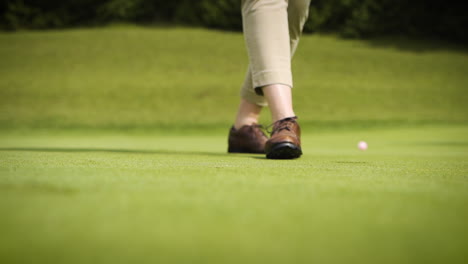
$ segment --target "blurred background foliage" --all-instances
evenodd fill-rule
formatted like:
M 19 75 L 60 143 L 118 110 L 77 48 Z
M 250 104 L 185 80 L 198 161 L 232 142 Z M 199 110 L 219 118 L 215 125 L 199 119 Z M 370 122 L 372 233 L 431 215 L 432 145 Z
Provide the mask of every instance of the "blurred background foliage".
M 6 0 L 0 2 L 0 25 L 3 30 L 43 29 L 86 26 L 96 26 L 116 22 L 142 23 L 146 24 L 185 25 L 240 31 L 242 27 L 240 11 L 240 0 L 132 0 L 69 0 L 65 1 L 53 0 Z M 309 20 L 305 27 L 305 32 L 336 32 L 346 37 L 357 38 L 363 38 L 389 34 L 428 38 L 440 38 L 460 43 L 468 43 L 468 18 L 463 7 L 463 2 L 434 0 L 312 0 Z

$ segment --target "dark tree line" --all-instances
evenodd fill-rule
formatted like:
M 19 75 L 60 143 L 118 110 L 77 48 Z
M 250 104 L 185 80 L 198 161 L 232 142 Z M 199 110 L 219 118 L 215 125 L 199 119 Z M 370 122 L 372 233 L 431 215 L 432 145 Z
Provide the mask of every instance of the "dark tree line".
M 100 25 L 117 21 L 139 23 L 150 23 L 179 24 L 231 30 L 241 30 L 242 26 L 240 12 L 240 0 L 77 0 L 2 0 L 0 4 L 0 26 L 5 30 L 57 28 Z M 468 16 L 463 8 L 462 1 L 422 0 L 312 0 L 310 11 L 310 17 L 305 28 L 305 32 L 337 32 L 348 37 L 369 37 L 379 35 L 393 34 L 426 37 L 440 38 L 463 43 L 468 43 Z

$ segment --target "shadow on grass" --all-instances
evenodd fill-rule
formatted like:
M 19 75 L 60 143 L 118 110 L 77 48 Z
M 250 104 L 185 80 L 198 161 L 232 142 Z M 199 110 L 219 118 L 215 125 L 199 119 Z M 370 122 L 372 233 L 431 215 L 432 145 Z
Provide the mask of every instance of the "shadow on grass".
M 91 152 L 100 152 L 115 153 L 138 154 L 148 154 L 171 155 L 193 155 L 216 156 L 228 156 L 228 153 L 214 152 L 192 151 L 183 151 L 161 150 L 150 150 L 128 149 L 122 149 L 100 148 L 61 148 L 31 147 L 11 147 L 9 148 L 0 148 L 0 151 L 18 151 L 41 152 L 64 152 L 68 153 Z
M 39 193 L 49 193 L 65 195 L 70 195 L 78 193 L 79 191 L 78 189 L 61 186 L 56 186 L 52 184 L 40 183 L 25 183 L 21 184 L 0 184 L 0 191 L 17 191 L 27 193 L 32 193 L 30 192 Z

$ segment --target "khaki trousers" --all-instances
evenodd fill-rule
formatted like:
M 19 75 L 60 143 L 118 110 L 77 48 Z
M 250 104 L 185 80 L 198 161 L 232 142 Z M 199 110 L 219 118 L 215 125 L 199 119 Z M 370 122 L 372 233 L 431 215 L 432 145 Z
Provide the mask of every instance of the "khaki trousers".
M 293 83 L 291 69 L 291 59 L 297 47 L 303 28 L 308 16 L 310 0 L 242 0 L 242 12 L 244 36 L 247 48 L 249 60 L 249 65 L 245 80 L 241 92 L 241 97 L 252 103 L 262 106 L 266 106 L 267 102 L 262 92 L 259 88 L 271 84 L 283 84 L 293 88 Z

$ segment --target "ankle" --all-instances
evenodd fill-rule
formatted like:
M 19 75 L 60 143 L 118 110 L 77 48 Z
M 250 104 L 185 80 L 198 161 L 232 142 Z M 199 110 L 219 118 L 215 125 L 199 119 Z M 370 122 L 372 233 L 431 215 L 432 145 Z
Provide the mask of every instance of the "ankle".
M 292 111 L 290 112 L 280 113 L 272 115 L 272 119 L 273 123 L 287 118 L 297 118 L 294 112 Z
M 244 119 L 239 119 L 234 123 L 234 127 L 236 130 L 242 128 L 240 127 L 246 126 L 244 125 L 250 126 L 254 124 L 258 124 L 258 119 L 254 118 L 242 118 Z

